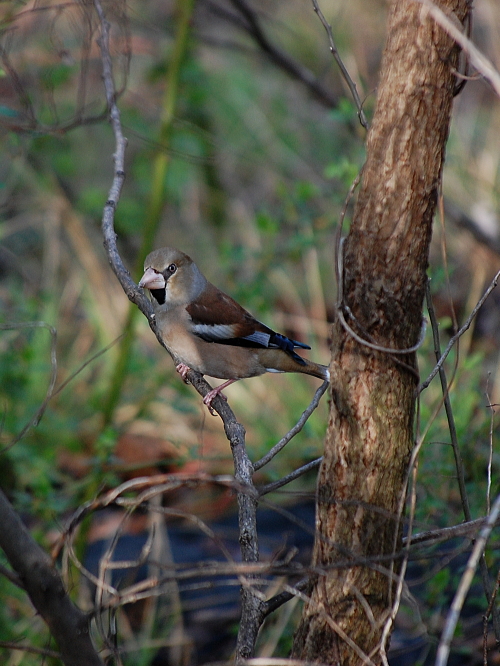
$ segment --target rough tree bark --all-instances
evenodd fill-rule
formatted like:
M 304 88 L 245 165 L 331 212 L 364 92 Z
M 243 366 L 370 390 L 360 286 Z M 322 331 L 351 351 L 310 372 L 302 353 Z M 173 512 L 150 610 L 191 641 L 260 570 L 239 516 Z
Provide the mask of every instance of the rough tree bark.
M 11 566 L 19 577 L 19 582 L 29 596 L 34 607 L 46 623 L 51 634 L 58 644 L 62 662 L 66 666 L 105 666 L 94 647 L 90 635 L 90 617 L 73 604 L 65 589 L 62 579 L 50 557 L 34 540 L 4 494 L 0 489 L 0 546 Z
M 366 565 L 336 570 L 335 564 L 350 558 L 369 558 L 390 554 L 400 546 L 401 527 L 397 511 L 404 493 L 410 455 L 412 450 L 417 378 L 415 354 L 394 355 L 373 350 L 355 340 L 337 320 L 334 326 L 331 372 L 331 407 L 324 459 L 319 473 L 314 565 L 323 571 L 314 584 L 295 638 L 293 656 L 312 662 L 347 665 L 361 664 L 360 651 L 380 664 L 378 648 L 387 612 L 392 602 L 393 583 L 388 573 Z M 423 303 L 431 232 L 449 127 L 459 51 L 451 38 L 430 18 L 424 4 L 413 0 L 395 0 L 391 6 L 376 109 L 367 142 L 367 157 L 352 226 L 345 242 L 343 268 L 343 302 L 340 308 L 349 324 L 359 337 L 387 348 L 406 349 L 416 344 L 421 333 Z M 463 23 L 470 8 L 465 0 L 440 0 L 437 4 L 456 22 Z M 361 649 L 356 651 L 341 636 L 346 635 Z

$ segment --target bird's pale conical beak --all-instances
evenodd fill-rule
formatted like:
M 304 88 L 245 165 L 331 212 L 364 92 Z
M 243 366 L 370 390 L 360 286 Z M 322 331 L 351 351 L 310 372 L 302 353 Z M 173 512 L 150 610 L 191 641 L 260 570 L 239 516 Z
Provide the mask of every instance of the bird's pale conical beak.
M 162 274 L 157 272 L 153 268 L 148 268 L 145 272 L 140 281 L 138 286 L 142 288 L 146 288 L 150 290 L 161 289 L 165 288 L 166 284 L 165 279 Z

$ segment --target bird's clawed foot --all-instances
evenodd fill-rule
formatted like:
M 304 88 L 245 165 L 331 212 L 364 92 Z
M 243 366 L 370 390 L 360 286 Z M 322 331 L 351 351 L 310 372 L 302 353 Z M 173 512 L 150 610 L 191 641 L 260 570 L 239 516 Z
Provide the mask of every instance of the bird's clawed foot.
M 221 391 L 236 381 L 236 379 L 230 379 L 225 382 L 221 385 L 213 389 L 207 393 L 203 399 L 203 403 L 207 406 L 209 410 L 212 415 L 216 415 L 211 403 L 218 394 L 222 398 L 227 401 L 226 396 Z
M 211 414 L 211 415 L 216 416 L 217 414 L 212 406 L 212 402 L 215 397 L 219 395 L 222 398 L 227 401 L 226 396 L 222 392 L 223 387 L 224 387 L 228 384 L 224 382 L 224 384 L 208 392 L 203 399 L 203 402 L 207 407 Z
M 217 415 L 215 411 L 212 406 L 212 402 L 216 396 L 220 395 L 219 396 L 225 400 L 227 400 L 226 396 L 221 391 L 233 383 L 238 379 L 230 379 L 225 382 L 219 386 L 211 390 L 207 393 L 203 399 L 203 402 L 207 407 L 212 415 L 216 416 Z M 176 367 L 177 372 L 181 375 L 182 379 L 187 383 L 187 375 L 191 368 L 183 363 L 179 363 Z
M 176 367 L 177 372 L 181 375 L 182 378 L 185 383 L 188 383 L 187 377 L 187 373 L 192 369 L 190 367 L 182 363 L 179 363 Z

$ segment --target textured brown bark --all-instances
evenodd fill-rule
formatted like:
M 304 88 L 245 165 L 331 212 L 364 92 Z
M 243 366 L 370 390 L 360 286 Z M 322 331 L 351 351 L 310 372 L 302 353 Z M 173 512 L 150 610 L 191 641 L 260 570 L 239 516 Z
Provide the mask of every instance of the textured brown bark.
M 50 557 L 33 539 L 3 492 L 0 489 L 0 546 L 13 569 L 17 574 L 34 607 L 46 623 L 52 636 L 58 644 L 61 656 L 61 662 L 66 666 L 105 666 L 94 647 L 90 635 L 90 618 L 72 603 L 64 587 L 63 582 Z
M 363 663 L 359 655 L 340 636 L 344 633 L 374 662 L 379 664 L 378 647 L 394 589 L 389 574 L 366 565 L 336 570 L 335 564 L 352 558 L 367 558 L 390 554 L 400 545 L 400 523 L 397 511 L 403 496 L 413 437 L 416 375 L 396 361 L 393 356 L 375 351 L 356 342 L 337 321 L 334 328 L 331 370 L 332 401 L 323 463 L 319 474 L 314 565 L 323 572 L 314 585 L 295 638 L 293 656 L 313 662 L 348 665 Z M 367 159 L 353 222 L 345 243 L 344 262 L 344 302 L 355 316 L 351 318 L 344 307 L 348 323 L 362 337 L 385 347 L 404 349 L 416 344 L 420 336 L 427 262 L 432 225 L 449 127 L 459 50 L 446 33 L 433 22 L 420 2 L 398 0 L 391 5 L 375 116 L 367 139 Z M 437 5 L 462 23 L 468 10 L 466 0 L 440 0 Z M 396 357 L 414 368 L 414 354 Z

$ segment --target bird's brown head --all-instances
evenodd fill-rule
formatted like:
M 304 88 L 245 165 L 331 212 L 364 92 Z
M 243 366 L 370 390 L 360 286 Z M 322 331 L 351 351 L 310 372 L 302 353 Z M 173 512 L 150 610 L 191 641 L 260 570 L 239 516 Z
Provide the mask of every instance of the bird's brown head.
M 146 258 L 144 266 L 145 271 L 139 283 L 139 287 L 150 289 L 154 306 L 162 306 L 166 309 L 189 302 L 205 287 L 206 281 L 190 257 L 177 249 L 168 247 L 164 247 L 151 252 Z

